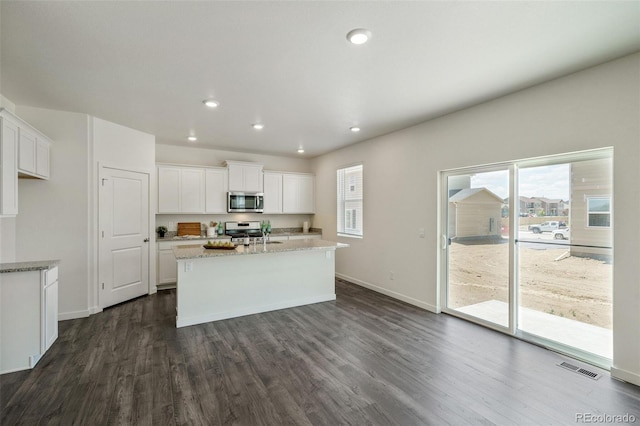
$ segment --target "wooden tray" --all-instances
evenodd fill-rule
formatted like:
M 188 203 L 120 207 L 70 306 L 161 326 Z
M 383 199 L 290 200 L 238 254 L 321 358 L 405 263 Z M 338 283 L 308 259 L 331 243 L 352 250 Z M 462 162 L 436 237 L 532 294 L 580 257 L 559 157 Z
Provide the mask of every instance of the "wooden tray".
M 205 244 L 205 245 L 202 246 L 206 249 L 210 249 L 225 250 L 235 250 L 236 246 L 235 245 L 231 247 L 217 246 L 210 246 Z
M 192 222 L 180 223 L 180 221 L 177 225 L 177 235 L 180 236 L 192 235 L 201 236 L 201 226 L 200 222 Z

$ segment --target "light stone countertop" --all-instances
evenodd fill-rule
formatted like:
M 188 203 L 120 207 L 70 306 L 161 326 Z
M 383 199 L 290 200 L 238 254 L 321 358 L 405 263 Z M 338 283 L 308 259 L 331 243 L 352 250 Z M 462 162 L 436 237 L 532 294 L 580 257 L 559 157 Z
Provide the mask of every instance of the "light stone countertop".
M 227 240 L 231 237 L 224 235 L 213 237 L 207 237 L 205 233 L 199 237 L 198 236 L 184 237 L 177 237 L 175 231 L 171 231 L 166 234 L 166 236 L 161 238 L 156 235 L 156 242 L 179 241 L 222 240 Z M 318 235 L 322 235 L 322 229 L 312 228 L 306 233 L 302 232 L 302 228 L 274 228 L 271 233 L 271 237 L 286 236 L 297 236 Z
M 58 266 L 60 262 L 59 260 L 44 260 L 40 261 L 11 262 L 4 263 L 0 263 L 0 273 L 24 272 L 42 270 L 48 269 L 55 266 Z
M 345 248 L 350 246 L 347 244 L 315 239 L 308 239 L 306 240 L 296 240 L 284 241 L 277 243 L 266 244 L 266 248 L 260 243 L 247 246 L 239 245 L 234 249 L 230 250 L 218 249 L 205 249 L 202 244 L 197 244 L 173 247 L 174 254 L 177 260 L 217 257 L 240 255 L 252 255 L 307 250 L 321 250 Z

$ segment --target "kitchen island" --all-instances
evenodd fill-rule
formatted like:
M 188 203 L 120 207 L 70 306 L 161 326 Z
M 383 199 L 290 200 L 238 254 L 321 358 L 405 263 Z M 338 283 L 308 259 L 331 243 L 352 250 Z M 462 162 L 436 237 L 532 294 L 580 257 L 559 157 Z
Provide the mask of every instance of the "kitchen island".
M 248 246 L 239 246 L 232 250 L 216 249 L 205 249 L 202 244 L 174 247 L 173 251 L 178 264 L 177 305 L 176 327 L 181 327 L 213 321 L 326 301 L 335 300 L 335 250 L 349 245 L 322 240 L 310 239 L 278 242 L 264 245 L 260 243 Z

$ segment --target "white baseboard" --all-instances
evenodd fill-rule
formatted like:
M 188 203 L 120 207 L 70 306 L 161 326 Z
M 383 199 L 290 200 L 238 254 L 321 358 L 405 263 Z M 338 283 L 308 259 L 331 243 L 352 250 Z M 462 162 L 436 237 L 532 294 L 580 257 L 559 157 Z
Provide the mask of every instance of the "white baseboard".
M 275 304 L 247 307 L 249 308 L 231 310 L 217 313 L 199 316 L 176 316 L 176 326 L 177 328 L 204 323 L 226 319 L 266 312 L 288 308 L 317 303 L 335 300 L 336 298 L 335 293 L 307 298 L 290 300 Z
M 369 289 L 407 303 L 434 313 L 441 313 L 437 306 L 430 304 L 424 302 L 414 298 L 380 287 L 340 273 L 335 273 L 335 276 L 355 284 Z
M 66 312 L 58 314 L 58 321 L 62 321 L 81 318 L 85 318 L 91 315 L 102 311 L 102 309 L 95 307 L 89 309 L 78 311 Z
M 612 366 L 610 370 L 611 376 L 615 378 L 635 385 L 640 386 L 640 374 L 632 372 L 617 368 Z

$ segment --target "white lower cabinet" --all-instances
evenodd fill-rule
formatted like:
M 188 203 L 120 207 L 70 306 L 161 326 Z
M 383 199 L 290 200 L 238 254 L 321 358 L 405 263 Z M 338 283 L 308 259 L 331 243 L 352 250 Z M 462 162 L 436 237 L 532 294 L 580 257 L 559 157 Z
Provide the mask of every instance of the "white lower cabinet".
M 177 263 L 171 247 L 165 249 L 161 248 L 163 243 L 160 243 L 160 247 L 158 250 L 158 278 L 157 283 L 158 285 L 169 284 L 175 284 L 177 280 Z
M 42 348 L 43 346 L 43 352 L 49 349 L 58 336 L 58 280 L 44 288 L 44 327 Z
M 49 269 L 28 271 L 3 273 L 0 282 L 0 347 L 0 374 L 33 368 L 58 337 L 58 266 Z

